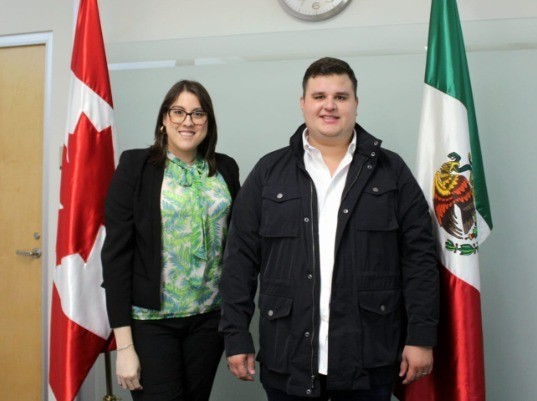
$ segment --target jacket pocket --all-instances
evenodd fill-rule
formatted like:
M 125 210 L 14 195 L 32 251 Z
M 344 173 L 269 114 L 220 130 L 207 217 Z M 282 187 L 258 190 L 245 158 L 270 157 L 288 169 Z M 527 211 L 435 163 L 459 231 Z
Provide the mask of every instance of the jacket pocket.
M 402 295 L 400 289 L 390 290 L 359 291 L 359 300 L 362 330 L 362 345 L 364 365 L 365 368 L 372 368 L 390 365 L 394 363 L 397 359 L 401 340 L 401 307 L 400 307 Z
M 354 235 L 353 250 L 356 263 L 360 268 L 360 274 L 383 276 L 399 273 L 399 227 L 395 208 L 397 192 L 395 183 L 389 180 L 384 180 L 370 183 L 366 186 L 359 200 L 352 225 L 354 229 L 352 235 Z
M 296 188 L 287 186 L 265 186 L 262 192 L 262 215 L 260 227 L 260 235 L 264 237 L 297 237 L 299 233 L 300 206 L 300 201 L 301 197 L 300 193 Z
M 398 226 L 397 218 L 395 212 L 395 200 L 397 188 L 395 182 L 385 180 L 382 182 L 372 182 L 365 187 L 358 203 L 357 217 L 355 226 L 358 230 L 373 231 L 387 231 L 396 230 Z
M 291 341 L 291 314 L 293 299 L 289 298 L 263 294 L 259 294 L 260 326 L 260 343 L 259 352 L 257 359 L 268 368 L 274 371 L 282 373 L 286 373 L 288 364 L 288 356 L 292 350 Z

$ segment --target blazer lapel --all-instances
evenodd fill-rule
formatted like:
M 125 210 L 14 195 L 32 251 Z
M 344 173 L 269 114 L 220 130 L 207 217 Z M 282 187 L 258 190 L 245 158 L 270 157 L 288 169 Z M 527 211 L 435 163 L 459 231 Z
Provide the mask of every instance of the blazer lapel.
M 150 196 L 149 203 L 149 213 L 151 217 L 151 234 L 150 242 L 153 246 L 152 253 L 154 259 L 153 262 L 155 266 L 161 266 L 162 262 L 162 230 L 161 207 L 161 194 L 164 172 L 164 168 L 161 168 L 148 164 L 146 168 L 146 175 L 147 181 L 150 187 L 149 196 Z

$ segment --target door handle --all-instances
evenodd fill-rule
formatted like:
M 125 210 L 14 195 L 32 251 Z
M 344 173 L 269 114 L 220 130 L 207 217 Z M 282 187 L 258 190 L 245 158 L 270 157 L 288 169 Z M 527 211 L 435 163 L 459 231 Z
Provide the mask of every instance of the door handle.
M 16 250 L 16 254 L 20 256 L 30 257 L 35 258 L 40 258 L 42 254 L 42 250 L 38 248 L 34 248 L 31 250 Z

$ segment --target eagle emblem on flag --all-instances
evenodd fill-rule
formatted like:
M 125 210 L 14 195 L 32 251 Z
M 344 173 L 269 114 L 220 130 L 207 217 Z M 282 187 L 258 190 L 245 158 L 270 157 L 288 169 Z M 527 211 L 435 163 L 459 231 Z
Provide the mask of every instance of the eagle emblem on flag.
M 477 236 L 476 211 L 475 206 L 471 172 L 472 171 L 470 154 L 468 164 L 461 165 L 461 156 L 454 151 L 447 155 L 448 161 L 444 162 L 434 175 L 434 188 L 433 203 L 435 216 L 440 226 L 453 237 L 459 240 L 471 241 L 476 240 Z M 464 244 L 460 246 L 449 239 L 446 243 L 446 249 L 456 252 L 459 251 L 463 255 L 469 255 L 477 252 L 477 244 Z M 467 171 L 471 173 L 468 179 L 463 173 Z

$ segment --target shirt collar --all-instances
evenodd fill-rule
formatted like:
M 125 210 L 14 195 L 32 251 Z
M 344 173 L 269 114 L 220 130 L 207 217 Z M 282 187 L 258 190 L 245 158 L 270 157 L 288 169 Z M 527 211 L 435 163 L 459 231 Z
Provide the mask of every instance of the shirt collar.
M 306 127 L 303 131 L 302 135 L 303 145 L 305 152 L 310 153 L 314 150 L 318 150 L 310 144 L 309 145 L 307 128 Z M 348 147 L 347 152 L 349 155 L 353 156 L 356 149 L 357 139 L 356 131 L 354 129 L 352 139 Z
M 168 150 L 167 153 L 167 158 L 172 162 L 184 168 L 185 169 L 190 169 L 194 167 L 197 169 L 201 169 L 205 166 L 204 165 L 205 160 L 199 155 L 197 155 L 193 163 L 192 164 L 188 164 L 184 162 L 173 154 L 172 152 Z

